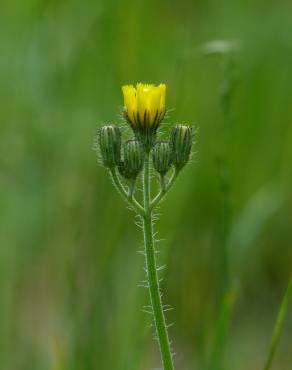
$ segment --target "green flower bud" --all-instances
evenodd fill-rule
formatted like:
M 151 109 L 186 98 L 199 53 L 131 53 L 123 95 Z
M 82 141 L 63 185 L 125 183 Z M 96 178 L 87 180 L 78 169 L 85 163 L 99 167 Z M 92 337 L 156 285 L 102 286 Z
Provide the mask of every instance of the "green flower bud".
M 115 125 L 106 125 L 101 127 L 99 133 L 99 142 L 102 159 L 104 166 L 111 168 L 115 167 L 120 163 L 121 151 L 121 133 L 119 127 Z
M 120 172 L 125 178 L 130 179 L 135 179 L 143 168 L 144 160 L 144 152 L 143 148 L 141 144 L 138 140 L 134 139 L 133 140 L 129 140 L 125 142 L 124 147 L 124 161 L 120 164 L 119 168 Z
M 170 136 L 170 144 L 171 146 L 173 163 L 179 171 L 189 160 L 192 146 L 192 128 L 189 126 L 181 124 L 177 124 L 172 128 Z
M 172 164 L 172 155 L 171 148 L 169 143 L 164 141 L 162 141 L 156 143 L 153 149 L 152 154 L 153 165 L 156 171 L 162 176 L 164 176 L 170 168 Z

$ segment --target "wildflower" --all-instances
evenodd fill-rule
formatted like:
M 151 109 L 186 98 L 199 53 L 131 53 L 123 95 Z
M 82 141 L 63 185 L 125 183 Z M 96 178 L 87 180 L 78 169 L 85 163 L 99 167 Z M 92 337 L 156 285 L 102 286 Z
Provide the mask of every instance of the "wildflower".
M 146 282 L 151 298 L 150 303 L 154 318 L 154 322 L 159 345 L 163 369 L 174 370 L 173 359 L 164 312 L 156 259 L 155 236 L 153 229 L 154 216 L 158 206 L 173 185 L 179 172 L 189 160 L 192 146 L 192 130 L 190 126 L 177 124 L 171 129 L 170 136 L 167 141 L 156 141 L 157 130 L 164 117 L 166 109 L 165 100 L 166 84 L 155 85 L 138 83 L 136 87 L 128 85 L 122 87 L 124 98 L 124 114 L 134 133 L 134 139 L 123 141 L 121 137 L 120 129 L 114 125 L 103 126 L 99 133 L 99 144 L 104 166 L 108 168 L 112 180 L 121 196 L 136 213 L 143 229 L 144 248 L 146 261 Z M 156 195 L 152 199 L 151 183 L 152 169 L 157 172 L 160 188 Z M 136 198 L 136 194 L 139 189 L 139 175 L 143 186 L 143 197 L 142 202 Z M 174 167 L 169 176 L 166 174 Z
M 138 83 L 135 88 L 133 85 L 126 85 L 122 87 L 124 99 L 124 113 L 127 120 L 131 126 L 139 140 L 143 142 L 144 146 L 149 149 L 153 145 L 157 129 L 164 117 L 166 110 L 165 102 L 166 84 L 161 84 L 157 86 L 150 84 L 146 84 Z
M 166 108 L 165 107 L 165 100 L 166 84 L 161 84 L 157 86 L 151 84 L 147 84 L 137 83 L 136 88 L 132 85 L 126 85 L 122 87 L 124 98 L 124 104 L 125 114 L 132 127 L 135 129 L 139 127 L 143 128 L 158 127 L 158 126 L 164 117 Z

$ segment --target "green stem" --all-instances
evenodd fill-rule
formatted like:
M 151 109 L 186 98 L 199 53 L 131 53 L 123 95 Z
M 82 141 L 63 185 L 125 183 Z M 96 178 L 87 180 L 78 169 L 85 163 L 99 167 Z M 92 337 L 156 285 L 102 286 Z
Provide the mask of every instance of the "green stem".
M 166 323 L 162 303 L 159 286 L 159 282 L 156 263 L 154 243 L 153 232 L 153 226 L 152 211 L 150 197 L 150 183 L 149 160 L 149 153 L 146 153 L 145 156 L 143 182 L 144 206 L 145 210 L 145 214 L 143 218 L 143 224 L 144 238 L 146 262 L 147 274 L 149 289 L 150 299 L 154 317 L 154 321 L 160 349 L 160 352 L 164 370 L 174 370 L 172 357 Z
M 218 158 L 218 172 L 222 207 L 220 249 L 220 266 L 221 266 L 219 287 L 220 301 L 217 325 L 208 368 L 210 370 L 219 370 L 223 368 L 226 343 L 227 336 L 233 308 L 233 302 L 230 306 L 231 301 L 225 298 L 236 294 L 232 285 L 230 270 L 230 252 L 229 237 L 232 220 L 232 207 L 230 199 L 231 194 L 230 171 L 230 166 L 228 156 L 228 150 L 230 141 L 231 127 L 233 122 L 232 115 L 232 105 L 233 91 L 235 86 L 234 73 L 234 63 L 232 55 L 223 55 L 223 78 L 220 97 L 220 106 L 224 122 L 222 133 L 223 134 L 222 141 L 223 146 L 221 150 L 222 151 Z
M 150 205 L 150 208 L 153 210 L 160 202 L 164 197 L 166 194 L 170 189 L 174 183 L 178 175 L 179 172 L 176 168 L 167 184 L 162 187 L 161 188 L 160 192 L 157 195 L 153 200 Z
M 142 216 L 146 213 L 145 212 L 143 208 L 134 197 L 133 195 L 133 191 L 131 191 L 127 192 L 124 186 L 121 182 L 118 176 L 117 172 L 115 168 L 109 170 L 113 181 L 118 191 L 121 195 L 123 199 L 127 201 L 138 214 Z
M 292 278 L 291 276 L 289 283 L 282 301 L 280 307 L 277 317 L 273 332 L 272 338 L 268 355 L 264 368 L 264 370 L 268 370 L 271 368 L 272 362 L 277 346 L 281 332 L 284 320 L 285 317 L 288 309 L 289 301 L 290 297 L 292 293 Z

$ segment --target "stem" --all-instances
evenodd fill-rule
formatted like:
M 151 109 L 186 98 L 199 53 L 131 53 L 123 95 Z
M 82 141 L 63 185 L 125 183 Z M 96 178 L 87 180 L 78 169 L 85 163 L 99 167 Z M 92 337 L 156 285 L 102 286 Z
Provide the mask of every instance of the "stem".
M 228 241 L 232 220 L 231 188 L 230 173 L 230 165 L 228 155 L 228 150 L 230 149 L 231 131 L 233 122 L 232 111 L 232 106 L 233 92 L 235 87 L 234 72 L 234 64 L 233 55 L 223 55 L 223 78 L 220 97 L 220 106 L 224 122 L 223 127 L 223 146 L 221 156 L 219 156 L 218 164 L 219 170 L 219 183 L 222 200 L 222 233 L 221 237 L 222 259 L 222 271 L 221 292 L 222 296 L 231 289 L 230 262 L 229 241 Z
M 268 370 L 271 368 L 272 362 L 277 346 L 281 332 L 283 324 L 288 308 L 290 297 L 292 293 L 292 277 L 291 277 L 287 288 L 280 306 L 273 332 L 272 338 L 268 355 L 264 369 L 264 370 Z
M 121 195 L 123 199 L 127 201 L 138 214 L 142 216 L 146 213 L 145 212 L 143 208 L 138 201 L 134 198 L 133 193 L 132 191 L 127 192 L 124 186 L 120 180 L 117 173 L 115 168 L 109 170 L 113 181 L 118 191 Z
M 216 330 L 211 354 L 210 361 L 208 368 L 210 370 L 214 370 L 223 369 L 222 359 L 225 346 L 226 339 L 228 332 L 231 320 L 233 310 L 236 297 L 236 292 L 234 288 L 226 292 L 221 302 L 219 315 L 217 321 Z
M 165 192 L 166 190 L 165 175 L 160 175 L 160 181 L 161 191 Z
M 143 218 L 143 226 L 145 250 L 147 274 L 149 289 L 150 299 L 154 317 L 154 321 L 160 349 L 160 352 L 164 370 L 174 370 L 172 357 L 166 323 L 162 303 L 159 285 L 156 263 L 154 243 L 153 232 L 153 228 L 152 209 L 150 199 L 150 183 L 149 160 L 149 152 L 145 154 L 143 184 L 144 202 L 145 214 Z
M 164 187 L 162 186 L 160 191 L 150 204 L 150 208 L 153 210 L 160 202 L 164 197 L 170 188 L 171 188 L 175 181 L 178 175 L 179 171 L 176 169 L 175 169 L 170 179 L 166 185 Z
M 220 303 L 216 329 L 208 370 L 217 370 L 223 368 L 227 335 L 233 308 L 233 304 L 226 297 L 231 296 L 235 296 L 235 291 L 232 285 L 230 270 L 230 252 L 229 237 L 232 221 L 231 189 L 230 172 L 230 167 L 228 155 L 228 150 L 231 137 L 231 128 L 233 123 L 232 110 L 232 101 L 235 84 L 234 75 L 234 63 L 232 55 L 223 55 L 223 78 L 220 97 L 220 106 L 224 122 L 222 131 L 223 136 L 222 141 L 223 146 L 218 157 L 218 166 L 219 188 L 221 195 L 221 211 L 222 209 L 221 222 L 220 253 L 220 266 L 221 266 L 219 287 Z

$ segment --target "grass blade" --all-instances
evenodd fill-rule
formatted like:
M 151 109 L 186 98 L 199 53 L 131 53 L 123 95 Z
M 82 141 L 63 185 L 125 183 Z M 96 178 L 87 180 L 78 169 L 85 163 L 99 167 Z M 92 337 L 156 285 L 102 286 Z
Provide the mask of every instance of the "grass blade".
M 270 370 L 275 352 L 278 344 L 283 324 L 288 308 L 289 304 L 289 300 L 291 296 L 292 290 L 292 276 L 291 276 L 287 289 L 282 300 L 275 324 L 271 341 L 268 355 L 264 368 L 264 370 Z

